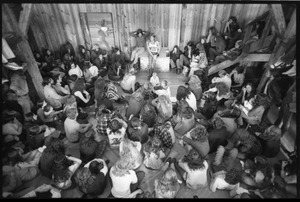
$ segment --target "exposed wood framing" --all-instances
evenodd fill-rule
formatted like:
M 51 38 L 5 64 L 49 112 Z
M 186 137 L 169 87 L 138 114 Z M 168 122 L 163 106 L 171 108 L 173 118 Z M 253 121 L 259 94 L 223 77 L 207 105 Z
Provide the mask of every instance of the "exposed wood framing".
M 275 28 L 280 36 L 282 37 L 286 29 L 286 25 L 284 16 L 283 11 L 281 4 L 269 4 L 268 6 L 270 10 L 270 13 L 272 17 L 275 27 Z
M 296 9 L 294 10 L 289 23 L 285 32 L 282 40 L 276 45 L 268 63 L 268 65 L 266 65 L 266 68 L 261 80 L 257 88 L 257 92 L 261 92 L 266 83 L 268 79 L 266 76 L 267 71 L 269 71 L 270 67 L 270 65 L 275 63 L 276 61 L 277 63 L 278 58 L 284 54 L 286 50 L 286 44 L 291 38 L 295 37 L 296 33 Z
M 27 63 L 26 69 L 32 78 L 32 80 L 38 95 L 41 99 L 44 99 L 44 95 L 43 91 L 42 80 L 43 80 L 37 64 L 36 62 L 30 46 L 26 38 L 26 37 L 23 36 L 21 41 L 17 44 L 17 48 L 14 53 L 15 53 L 15 55 L 26 63 Z M 2 15 L 4 15 L 7 17 L 7 21 L 1 23 L 7 23 L 5 24 L 2 24 L 3 32 L 8 31 L 12 31 L 18 36 L 22 36 L 21 32 L 18 25 L 18 22 L 10 7 L 6 4 L 2 4 Z M 8 26 L 6 24 L 10 24 L 11 25 L 8 25 L 13 28 L 13 30 L 5 30 Z
M 26 35 L 29 27 L 31 17 L 32 9 L 33 5 L 31 4 L 22 4 L 23 10 L 22 9 L 20 16 L 19 21 L 18 25 L 19 24 L 20 31 L 24 37 Z
M 243 54 L 239 56 L 239 57 L 232 61 L 230 60 L 223 61 L 223 62 L 211 67 L 208 72 L 208 74 L 209 76 L 223 69 L 225 69 L 233 65 L 242 61 L 249 62 L 265 62 L 269 61 L 271 54 Z

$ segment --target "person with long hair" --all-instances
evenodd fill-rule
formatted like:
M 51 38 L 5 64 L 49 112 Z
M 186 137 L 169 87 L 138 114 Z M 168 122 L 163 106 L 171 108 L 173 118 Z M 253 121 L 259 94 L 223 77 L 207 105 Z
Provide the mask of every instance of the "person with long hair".
M 239 107 L 241 110 L 241 115 L 239 119 L 239 124 L 242 125 L 243 125 L 243 119 L 249 124 L 254 125 L 258 125 L 261 123 L 265 110 L 269 104 L 269 102 L 266 94 L 260 93 L 258 93 L 258 94 L 254 96 L 253 108 L 250 110 L 249 111 L 244 108 L 243 106 L 239 105 Z
M 242 39 L 242 31 L 239 26 L 237 22 L 237 18 L 234 16 L 230 16 L 227 22 L 226 23 L 224 30 L 224 32 L 226 43 L 226 50 L 233 48 L 237 40 Z
M 175 45 L 170 53 L 170 62 L 171 70 L 176 70 L 174 71 L 178 73 L 180 68 L 180 55 L 182 54 L 181 50 L 180 50 L 178 45 Z
M 86 64 L 90 63 L 90 51 L 86 49 L 83 45 L 79 45 L 78 49 L 79 49 L 78 59 L 78 63 L 81 69 L 82 67 L 83 69 L 84 64 Z
M 65 156 L 65 154 L 61 153 L 59 153 L 55 158 L 51 169 L 53 173 L 52 178 L 54 182 L 54 184 L 57 188 L 65 190 L 71 187 L 72 183 L 71 179 L 73 175 L 82 163 L 82 160 L 71 156 Z
M 197 101 L 197 105 L 200 104 L 201 99 L 203 90 L 202 89 L 201 82 L 202 84 L 202 82 L 197 75 L 192 75 L 189 80 L 188 83 L 188 89 L 193 93 L 194 93 L 195 96 Z
M 143 157 L 141 152 L 142 146 L 143 145 L 139 142 L 130 140 L 126 135 L 123 140 L 120 144 L 119 149 L 120 158 L 127 157 L 129 157 L 133 162 L 133 170 L 135 170 L 139 169 L 139 168 L 143 162 Z
M 143 192 L 140 188 L 139 190 L 138 188 L 141 182 L 145 176 L 145 173 L 142 171 L 137 171 L 137 172 L 133 170 L 134 166 L 134 164 L 133 159 L 128 156 L 123 156 L 123 157 L 118 159 L 118 160 L 111 168 L 109 172 L 109 175 L 112 183 L 111 194 L 113 197 L 118 198 L 135 198 L 137 194 L 141 194 Z
M 42 175 L 48 177 L 50 180 L 51 178 L 53 173 L 52 172 L 51 167 L 54 161 L 55 157 L 59 155 L 60 154 L 64 154 L 65 152 L 63 141 L 57 138 L 54 138 L 50 143 L 50 144 L 43 152 L 39 162 L 40 166 L 40 170 Z
M 86 85 L 83 78 L 77 78 L 77 79 L 75 82 L 74 88 L 72 89 L 72 93 L 75 97 L 76 98 L 77 106 L 83 108 L 88 107 L 92 105 L 94 105 L 95 102 L 93 94 L 92 97 L 89 92 L 86 89 Z
M 184 156 L 181 160 L 175 162 L 174 164 L 176 169 L 180 174 L 185 182 L 187 187 L 193 190 L 197 190 L 206 186 L 207 186 L 207 176 L 208 162 L 204 159 L 201 156 L 197 149 L 193 148 L 189 150 L 188 154 Z
M 202 125 L 198 123 L 197 123 L 195 127 L 193 128 L 182 137 L 182 139 L 187 145 L 187 149 L 188 151 L 193 148 L 197 149 L 199 153 L 199 155 L 203 158 L 205 158 L 209 152 L 210 148 L 208 139 L 208 135 L 209 135 L 205 127 Z
M 235 97 L 233 98 L 234 99 L 230 98 L 224 103 L 227 108 L 231 108 L 237 104 L 241 104 L 248 107 L 250 110 L 252 106 L 253 107 L 251 103 L 253 102 L 255 94 L 255 88 L 253 84 L 254 83 L 248 82 L 242 89 L 240 93 Z M 249 105 L 250 103 L 251 105 L 251 106 Z
M 175 198 L 180 188 L 180 184 L 183 182 L 180 180 L 179 179 L 173 162 L 167 161 L 161 170 L 162 171 L 162 175 L 160 178 L 156 178 L 154 182 L 155 199 L 156 198 Z
M 176 115 L 173 115 L 173 119 L 172 120 L 174 127 L 174 131 L 177 138 L 180 138 L 193 128 L 194 128 L 196 123 L 193 109 L 192 108 L 188 106 L 186 109 L 179 111 L 178 111 Z
M 176 98 L 178 102 L 183 99 L 183 100 L 187 101 L 187 102 L 191 108 L 195 111 L 197 110 L 197 101 L 195 96 L 193 92 L 190 91 L 187 87 L 183 86 L 179 86 L 177 89 Z
M 161 95 L 153 100 L 152 101 L 152 105 L 157 108 L 158 114 L 158 115 L 162 117 L 165 121 L 171 118 L 172 116 L 172 112 L 173 106 L 171 101 L 170 98 L 165 95 Z
M 143 54 L 146 49 L 146 37 L 151 33 L 149 32 L 144 31 L 141 29 L 136 30 L 138 31 L 130 32 L 130 36 L 135 37 L 136 39 L 136 46 L 133 50 L 131 54 L 132 68 L 138 61 L 139 57 Z
M 189 68 L 191 62 L 193 51 L 194 53 L 195 48 L 194 43 L 191 41 L 190 40 L 184 48 L 184 52 L 180 55 L 179 62 L 179 67 L 176 68 L 178 68 L 177 73 L 178 74 L 180 74 L 183 70 L 184 65 L 185 67 Z
M 158 40 L 157 42 L 156 36 L 153 32 L 150 36 L 150 38 L 146 43 L 148 52 L 149 64 L 149 79 L 152 75 L 152 73 L 154 69 L 156 62 L 157 58 L 159 55 L 161 48 L 160 42 Z
M 163 160 L 166 156 L 165 155 L 164 146 L 163 148 L 163 143 L 157 135 L 154 135 L 154 136 L 151 140 L 147 142 L 143 150 L 144 156 L 145 154 L 144 161 L 145 162 L 143 162 L 146 168 L 156 170 L 160 170 L 163 166 Z

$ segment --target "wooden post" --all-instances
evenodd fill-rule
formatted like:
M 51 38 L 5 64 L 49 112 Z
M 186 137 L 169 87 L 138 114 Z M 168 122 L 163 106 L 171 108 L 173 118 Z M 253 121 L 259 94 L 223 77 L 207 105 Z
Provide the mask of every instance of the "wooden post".
M 31 14 L 32 13 L 32 9 L 33 5 L 31 4 L 22 4 L 23 10 L 21 12 L 19 20 L 19 24 L 20 32 L 24 35 L 26 35 L 29 27 Z
M 270 13 L 273 19 L 274 24 L 276 29 L 280 36 L 281 37 L 282 37 L 286 29 L 286 25 L 284 16 L 281 4 L 270 4 L 268 5 L 269 7 Z
M 11 23 L 13 30 L 13 32 L 15 32 L 17 36 L 21 36 L 22 40 L 22 41 L 17 44 L 18 51 L 17 49 L 15 52 L 16 56 L 18 57 L 26 63 L 27 63 L 27 66 L 25 67 L 32 78 L 33 83 L 35 87 L 39 97 L 44 100 L 44 96 L 42 83 L 43 79 L 31 49 L 29 43 L 28 43 L 26 35 L 23 35 L 18 25 L 18 22 L 15 16 L 10 7 L 6 4 L 2 4 L 2 15 L 6 15 L 8 20 L 9 21 L 5 23 Z M 5 30 L 6 26 L 3 25 L 3 32 L 8 31 L 10 30 Z
M 287 28 L 285 32 L 282 40 L 276 45 L 268 63 L 265 68 L 266 68 L 264 73 L 257 88 L 257 93 L 261 92 L 266 83 L 268 79 L 266 76 L 267 71 L 269 71 L 270 67 L 270 65 L 275 63 L 279 57 L 283 55 L 285 53 L 286 49 L 285 45 L 289 40 L 290 38 L 295 37 L 296 33 L 296 9 L 294 10 Z

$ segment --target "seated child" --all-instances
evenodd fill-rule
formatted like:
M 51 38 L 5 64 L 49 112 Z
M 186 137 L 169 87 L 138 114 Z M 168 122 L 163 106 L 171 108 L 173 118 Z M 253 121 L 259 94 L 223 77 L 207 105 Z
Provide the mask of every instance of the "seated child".
M 153 73 L 150 79 L 150 83 L 151 83 L 153 87 L 161 85 L 160 84 L 159 77 L 158 77 L 156 72 L 153 72 Z
M 168 81 L 166 80 L 164 80 L 162 81 L 160 86 L 155 86 L 153 90 L 154 92 L 157 96 L 164 95 L 165 95 L 170 98 L 171 95 L 170 88 L 168 85 Z

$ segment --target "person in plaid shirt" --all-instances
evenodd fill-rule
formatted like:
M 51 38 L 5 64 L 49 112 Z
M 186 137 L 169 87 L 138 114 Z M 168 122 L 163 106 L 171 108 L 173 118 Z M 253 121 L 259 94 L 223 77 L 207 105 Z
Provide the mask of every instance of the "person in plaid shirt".
M 96 128 L 98 135 L 102 135 L 107 136 L 107 130 L 108 124 L 111 119 L 113 115 L 113 112 L 109 109 L 105 108 L 104 104 L 103 106 L 102 104 L 99 108 L 97 115 L 97 119 L 98 123 L 96 127 Z
M 154 135 L 156 135 L 160 138 L 162 142 L 164 147 L 171 149 L 173 146 L 175 142 L 175 136 L 172 125 L 170 121 L 168 121 L 160 127 L 155 127 L 154 130 Z

